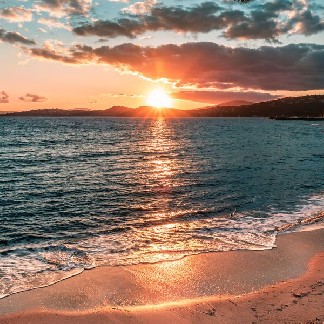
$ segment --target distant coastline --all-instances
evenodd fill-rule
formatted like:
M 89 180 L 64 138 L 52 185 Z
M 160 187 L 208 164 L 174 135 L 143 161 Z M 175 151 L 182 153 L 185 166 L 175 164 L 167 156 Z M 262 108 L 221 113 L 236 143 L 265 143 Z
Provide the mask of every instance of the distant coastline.
M 185 117 L 264 117 L 279 120 L 302 120 L 309 120 L 314 118 L 317 120 L 324 120 L 324 95 L 311 95 L 313 96 L 290 97 L 258 103 L 228 106 L 211 106 L 198 109 L 185 110 L 175 109 L 174 108 L 162 109 L 146 106 L 135 108 L 130 108 L 122 106 L 114 106 L 110 108 L 102 110 L 92 110 L 84 108 L 80 109 L 41 109 L 18 112 L 13 112 L 0 115 L 0 117 L 142 117 L 147 117 L 151 118 L 158 117 L 174 118 Z
M 300 120 L 311 121 L 317 121 L 324 120 L 324 117 L 269 117 L 269 119 L 276 120 L 291 120 L 295 121 L 299 120 L 300 122 Z

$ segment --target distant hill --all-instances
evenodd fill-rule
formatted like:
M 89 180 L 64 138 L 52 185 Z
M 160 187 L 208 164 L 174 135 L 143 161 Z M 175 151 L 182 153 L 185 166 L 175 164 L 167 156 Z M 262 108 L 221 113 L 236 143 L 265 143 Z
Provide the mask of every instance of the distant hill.
M 263 102 L 237 106 L 238 105 L 226 106 L 215 106 L 191 110 L 167 109 L 161 109 L 145 106 L 139 107 L 134 109 L 122 106 L 116 106 L 103 110 L 73 109 L 69 110 L 59 109 L 42 109 L 10 113 L 0 116 L 3 117 L 17 116 L 52 117 L 141 117 L 164 117 L 168 118 L 179 117 L 298 117 L 302 118 L 313 117 L 324 117 L 324 95 L 311 95 L 313 96 L 289 97 Z
M 200 110 L 194 115 L 196 116 L 223 117 L 323 117 L 324 113 L 324 95 L 315 95 L 313 96 L 290 97 L 256 103 L 245 106 L 233 106 L 223 107 L 215 106 Z
M 230 101 L 218 104 L 217 106 L 221 106 L 226 107 L 231 106 L 235 106 L 250 105 L 254 103 L 254 102 L 242 100 L 233 100 L 235 101 Z
M 176 117 L 191 117 L 190 111 L 180 110 L 170 108 L 164 109 L 157 109 L 153 107 L 144 106 L 136 108 L 135 109 L 122 106 L 114 106 L 104 110 L 92 110 L 68 109 L 70 110 L 56 108 L 52 109 L 41 109 L 19 112 L 8 113 L 2 116 L 7 117 L 148 117 L 152 118 L 157 117 L 165 117 L 169 118 Z
M 216 106 L 198 110 L 195 111 L 194 116 L 223 117 L 324 117 L 324 95 L 311 95 L 313 96 L 290 97 L 282 98 L 274 100 L 241 106 L 228 106 L 224 107 Z

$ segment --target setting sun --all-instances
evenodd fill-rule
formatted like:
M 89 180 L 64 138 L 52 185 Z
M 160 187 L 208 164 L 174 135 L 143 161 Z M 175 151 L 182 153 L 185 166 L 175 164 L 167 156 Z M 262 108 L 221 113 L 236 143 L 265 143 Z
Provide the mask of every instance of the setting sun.
M 164 89 L 160 88 L 154 90 L 148 95 L 147 100 L 147 104 L 150 106 L 158 108 L 168 108 L 172 107 L 172 100 L 171 98 Z

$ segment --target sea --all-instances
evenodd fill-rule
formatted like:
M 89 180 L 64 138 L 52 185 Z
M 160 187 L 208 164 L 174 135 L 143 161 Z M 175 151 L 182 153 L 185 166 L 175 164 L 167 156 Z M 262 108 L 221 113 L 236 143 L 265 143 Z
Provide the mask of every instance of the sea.
M 197 118 L 171 119 L 155 118 L 31 118 L 0 118 L 0 298 L 22 291 L 49 285 L 95 267 L 152 263 L 178 259 L 192 254 L 234 250 L 261 250 L 274 248 L 277 233 L 300 230 L 311 223 L 323 228 L 324 194 L 324 121 L 279 121 L 262 118 Z

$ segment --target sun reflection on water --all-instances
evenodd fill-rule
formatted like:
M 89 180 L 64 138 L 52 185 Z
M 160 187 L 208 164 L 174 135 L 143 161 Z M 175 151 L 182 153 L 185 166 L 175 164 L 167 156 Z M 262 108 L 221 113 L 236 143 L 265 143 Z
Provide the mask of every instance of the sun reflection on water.
M 149 221 L 155 220 L 159 221 L 157 225 L 152 225 L 145 229 L 142 234 L 150 238 L 150 243 L 147 248 L 154 262 L 172 258 L 174 258 L 171 251 L 181 250 L 184 246 L 177 246 L 180 243 L 171 239 L 178 236 L 178 223 L 174 221 L 168 222 L 168 219 L 172 219 L 176 214 L 172 208 L 174 201 L 173 189 L 182 186 L 178 175 L 186 165 L 181 164 L 177 156 L 174 152 L 178 150 L 181 143 L 175 140 L 172 128 L 166 119 L 162 118 L 158 118 L 152 121 L 150 132 L 150 137 L 147 141 L 145 151 L 149 153 L 149 158 L 144 168 L 149 171 L 147 174 L 146 183 L 150 186 L 152 191 L 156 196 L 156 201 L 158 212 L 148 213 L 146 216 Z
M 172 128 L 167 125 L 167 121 L 163 118 L 158 118 L 153 121 L 150 131 L 151 135 L 148 140 L 146 149 L 149 153 L 150 158 L 146 166 L 150 171 L 149 176 L 147 180 L 149 183 L 153 183 L 153 190 L 163 198 L 164 202 L 167 203 L 169 199 L 164 195 L 170 193 L 173 187 L 179 184 L 176 176 L 179 171 L 179 165 L 177 160 L 175 157 L 171 158 L 170 153 L 176 150 L 178 145 L 172 138 Z

